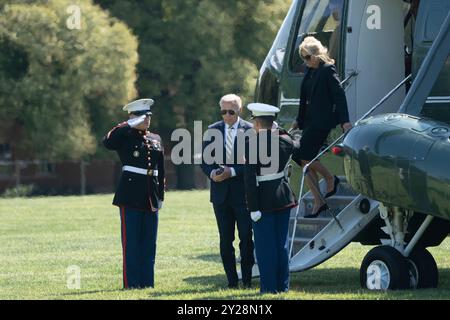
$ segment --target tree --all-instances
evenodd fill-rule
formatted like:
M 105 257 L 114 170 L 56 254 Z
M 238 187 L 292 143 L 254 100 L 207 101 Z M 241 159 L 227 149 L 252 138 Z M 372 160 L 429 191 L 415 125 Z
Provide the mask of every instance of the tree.
M 152 121 L 152 125 L 168 141 L 172 130 L 180 127 L 192 129 L 194 120 L 203 120 L 206 124 L 218 118 L 218 101 L 223 94 L 233 92 L 242 95 L 246 103 L 252 101 L 258 70 L 290 5 L 290 0 L 229 0 L 225 1 L 203 0 L 143 0 L 139 1 L 95 0 L 103 7 L 111 11 L 114 16 L 127 23 L 139 37 L 139 47 L 140 61 L 138 66 L 139 78 L 137 83 L 139 96 L 156 98 L 155 117 Z M 180 177 L 191 175 L 179 173 L 179 187 L 189 188 L 194 186 Z
M 110 16 L 90 0 L 50 0 L 30 1 L 10 0 L 0 7 L 0 101 L 0 116 L 4 132 L 18 125 L 24 128 L 24 135 L 15 148 L 18 153 L 32 154 L 49 160 L 60 159 L 80 159 L 95 153 L 100 139 L 116 119 L 121 111 L 120 107 L 135 97 L 136 93 L 134 85 L 136 79 L 135 68 L 138 60 L 137 49 L 137 40 L 125 24 Z M 78 13 L 80 25 L 76 25 Z

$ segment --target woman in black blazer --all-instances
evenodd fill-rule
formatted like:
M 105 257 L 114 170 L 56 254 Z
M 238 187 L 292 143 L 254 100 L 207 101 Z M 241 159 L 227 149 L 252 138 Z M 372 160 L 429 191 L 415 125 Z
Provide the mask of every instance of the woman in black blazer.
M 352 127 L 349 120 L 346 98 L 334 65 L 334 60 L 329 57 L 327 49 L 315 37 L 306 37 L 300 46 L 299 50 L 301 57 L 306 63 L 308 69 L 303 80 L 301 88 L 299 112 L 296 120 L 293 124 L 293 128 L 303 129 L 299 150 L 291 157 L 301 166 L 308 164 L 316 157 L 332 129 L 340 124 L 343 130 L 347 131 Z M 335 194 L 339 179 L 331 174 L 329 170 L 318 161 L 310 165 L 306 181 L 313 194 L 315 203 L 312 214 L 305 218 L 315 218 L 323 211 L 328 209 L 325 199 Z M 327 183 L 327 192 L 324 198 L 320 193 L 318 174 L 322 175 Z

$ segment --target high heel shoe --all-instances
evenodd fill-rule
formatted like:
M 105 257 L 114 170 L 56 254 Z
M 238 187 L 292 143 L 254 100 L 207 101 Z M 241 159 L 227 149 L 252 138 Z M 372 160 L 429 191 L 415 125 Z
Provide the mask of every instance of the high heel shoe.
M 324 198 L 328 198 L 334 195 L 337 191 L 337 187 L 340 182 L 340 179 L 336 176 L 334 176 L 334 183 L 333 181 L 334 185 L 333 190 L 327 193 Z
M 326 203 L 320 207 L 315 213 L 308 215 L 304 216 L 304 218 L 311 219 L 309 218 L 314 218 L 318 217 L 319 214 L 324 211 L 329 210 L 329 208 L 327 204 Z

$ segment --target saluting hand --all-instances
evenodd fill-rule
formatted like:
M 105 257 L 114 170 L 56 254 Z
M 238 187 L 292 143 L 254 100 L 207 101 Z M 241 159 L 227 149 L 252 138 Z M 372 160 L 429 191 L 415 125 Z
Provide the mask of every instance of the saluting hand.
M 135 128 L 141 124 L 145 121 L 146 115 L 143 115 L 136 118 L 129 119 L 127 122 L 130 126 L 130 127 Z

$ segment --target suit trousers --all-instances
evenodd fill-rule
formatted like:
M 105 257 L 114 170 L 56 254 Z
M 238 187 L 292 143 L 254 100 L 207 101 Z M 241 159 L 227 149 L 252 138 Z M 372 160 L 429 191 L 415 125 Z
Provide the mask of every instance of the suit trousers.
M 121 231 L 123 255 L 123 284 L 124 288 L 139 288 L 154 287 L 154 269 L 156 250 L 156 244 L 158 224 L 158 212 L 146 212 L 134 210 L 127 207 L 120 207 L 121 225 Z
M 233 246 L 233 242 L 235 238 L 235 225 L 237 225 L 239 240 L 240 238 L 239 246 L 240 250 L 242 279 L 244 285 L 250 285 L 251 281 L 252 268 L 254 264 L 254 246 L 252 238 L 252 228 L 250 215 L 245 205 L 233 205 L 225 203 L 223 204 L 213 204 L 215 214 L 220 236 L 220 252 L 224 268 L 227 278 L 229 286 L 237 286 L 238 282 L 238 277 L 236 269 L 236 265 L 235 250 Z
M 253 227 L 254 233 L 256 254 L 260 275 L 260 293 L 272 293 L 287 292 L 289 288 L 289 251 L 288 228 L 291 208 L 280 211 L 268 213 L 269 212 L 262 212 L 262 216 L 257 222 L 253 222 Z

